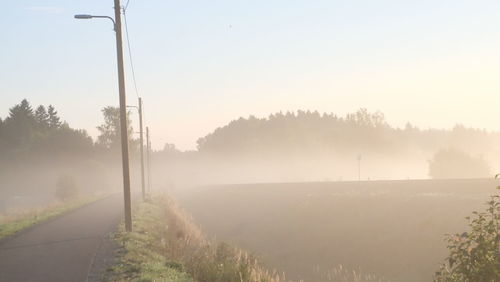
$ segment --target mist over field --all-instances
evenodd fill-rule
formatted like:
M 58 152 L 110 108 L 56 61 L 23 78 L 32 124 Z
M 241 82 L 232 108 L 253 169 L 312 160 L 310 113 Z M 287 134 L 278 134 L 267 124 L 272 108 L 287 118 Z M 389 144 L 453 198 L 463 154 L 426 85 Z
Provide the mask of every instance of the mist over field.
M 419 129 L 408 124 L 404 129 L 394 128 L 385 122 L 381 113 L 372 114 L 363 109 L 346 117 L 308 112 L 277 114 L 264 119 L 240 118 L 198 140 L 198 151 L 180 152 L 170 143 L 153 156 L 153 173 L 156 186 L 174 196 L 205 232 L 218 240 L 228 242 L 256 253 L 263 262 L 295 281 L 330 281 L 328 277 L 341 268 L 387 281 L 431 281 L 448 252 L 443 235 L 460 232 L 467 228 L 466 216 L 477 210 L 482 210 L 499 183 L 493 176 L 499 163 L 497 144 L 500 134 L 458 125 L 449 130 Z
M 296 281 L 328 281 L 328 273 L 340 267 L 391 281 L 429 281 L 447 253 L 443 235 L 466 229 L 465 215 L 480 209 L 499 183 L 493 177 L 499 163 L 499 152 L 495 145 L 500 141 L 500 134 L 458 125 L 451 129 L 420 129 L 409 124 L 403 129 L 393 127 L 386 122 L 383 114 L 362 109 L 345 117 L 303 111 L 273 114 L 266 118 L 240 118 L 214 130 L 212 134 L 199 138 L 197 151 L 179 151 L 173 143 L 151 153 L 147 184 L 157 192 L 166 192 L 178 202 L 208 236 L 239 246 L 255 254 L 267 266 Z M 79 196 L 120 192 L 119 124 L 118 109 L 111 107 L 103 107 L 103 123 L 97 127 L 101 133 L 95 141 L 84 131 L 73 129 L 59 117 L 52 106 L 50 116 L 41 105 L 35 111 L 26 99 L 10 109 L 10 114 L 0 122 L 1 158 L 1 192 L 0 213 L 10 214 Z M 141 192 L 138 141 L 133 135 L 134 129 L 129 127 L 133 195 Z
M 255 252 L 266 263 L 286 273 L 288 278 L 297 281 L 328 281 L 326 274 L 342 265 L 346 269 L 363 274 L 371 274 L 388 281 L 432 281 L 434 273 L 448 253 L 443 234 L 456 233 L 466 229 L 465 217 L 475 210 L 483 210 L 485 202 L 500 182 L 490 179 L 479 180 L 418 180 L 343 182 L 318 182 L 274 184 L 223 185 L 198 188 L 194 193 L 180 196 L 179 200 L 209 234 L 220 240 L 229 242 Z
M 329 181 L 382 180 L 444 178 L 491 178 L 499 165 L 500 153 L 495 145 L 500 139 L 500 134 L 458 125 L 451 129 L 420 129 L 408 123 L 405 128 L 395 128 L 386 122 L 383 114 L 379 112 L 371 113 L 364 109 L 343 117 L 315 112 L 303 111 L 271 114 L 268 118 L 259 119 L 252 116 L 235 120 L 198 140 L 198 150 L 183 152 L 177 150 L 173 144 L 168 144 L 153 156 L 154 168 L 161 179 L 158 184 L 171 185 L 178 183 L 182 186 L 236 183 Z M 159 171 L 169 171 L 165 175 Z
M 0 174 L 0 282 L 27 281 L 54 282 L 78 281 L 243 282 L 463 282 L 500 282 L 500 125 L 498 120 L 500 60 L 500 1 L 395 1 L 391 0 L 317 1 L 159 1 L 114 0 L 62 1 L 4 1 L 0 21 Z

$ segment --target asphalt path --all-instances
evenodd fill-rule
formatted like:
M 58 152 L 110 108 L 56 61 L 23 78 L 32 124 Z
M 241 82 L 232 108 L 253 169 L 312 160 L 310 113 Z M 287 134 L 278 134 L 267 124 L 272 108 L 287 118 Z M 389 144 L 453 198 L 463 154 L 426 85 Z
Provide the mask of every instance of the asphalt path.
M 0 281 L 48 281 L 52 282 L 65 281 L 97 281 L 95 273 L 96 264 L 102 264 L 103 256 L 109 255 L 102 252 L 103 246 L 107 245 L 106 241 L 110 240 L 108 235 L 115 230 L 123 215 L 123 196 L 118 194 L 100 200 L 36 225 L 13 236 L 0 241 Z

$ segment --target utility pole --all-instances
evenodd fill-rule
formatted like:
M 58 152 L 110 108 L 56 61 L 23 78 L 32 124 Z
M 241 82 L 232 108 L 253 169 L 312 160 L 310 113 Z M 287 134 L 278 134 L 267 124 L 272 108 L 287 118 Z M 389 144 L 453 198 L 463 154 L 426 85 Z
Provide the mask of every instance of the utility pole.
M 121 17 L 121 9 L 120 0 L 114 0 L 115 24 L 116 41 L 117 53 L 119 85 L 120 116 L 121 141 L 122 153 L 123 178 L 124 190 L 125 225 L 125 230 L 129 232 L 132 231 L 131 201 L 130 184 L 129 154 L 128 143 L 128 136 L 127 113 L 126 104 L 125 81 L 124 74 L 123 51 L 122 40 Z
M 138 97 L 139 103 L 139 110 L 140 130 L 140 144 L 141 164 L 141 177 L 142 197 L 144 201 L 146 197 L 145 185 L 145 181 L 144 160 L 144 149 L 143 130 L 143 126 L 142 105 L 142 98 Z
M 83 14 L 79 14 L 74 16 L 75 19 L 107 18 L 113 22 L 116 39 L 118 76 L 119 88 L 120 120 L 121 140 L 123 174 L 124 196 L 125 224 L 125 231 L 132 231 L 131 206 L 130 180 L 128 134 L 127 113 L 126 104 L 125 81 L 124 73 L 123 52 L 122 40 L 121 17 L 121 11 L 120 0 L 114 0 L 114 5 L 115 19 L 109 16 L 103 16 Z
M 358 154 L 357 161 L 358 159 L 358 181 L 361 181 L 361 173 L 360 175 L 361 169 L 361 161 L 362 157 L 361 154 Z
M 149 127 L 146 127 L 147 151 L 147 163 L 148 181 L 148 190 L 151 194 L 151 174 L 150 157 L 150 145 L 151 147 L 150 140 L 149 131 Z

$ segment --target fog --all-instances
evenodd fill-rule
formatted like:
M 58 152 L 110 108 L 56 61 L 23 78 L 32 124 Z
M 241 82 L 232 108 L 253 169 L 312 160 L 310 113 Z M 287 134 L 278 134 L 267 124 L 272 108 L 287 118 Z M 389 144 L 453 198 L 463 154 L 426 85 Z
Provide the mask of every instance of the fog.
M 174 198 L 208 237 L 233 244 L 255 254 L 266 267 L 282 272 L 295 281 L 327 281 L 328 272 L 342 266 L 359 273 L 393 281 L 429 281 L 447 253 L 443 235 L 466 229 L 465 217 L 474 210 L 480 210 L 499 183 L 493 178 L 500 164 L 499 151 L 495 145 L 500 141 L 500 134 L 458 125 L 450 129 L 420 129 L 409 124 L 404 128 L 396 128 L 387 123 L 382 113 L 361 109 L 344 117 L 316 112 L 277 113 L 258 119 L 252 116 L 231 121 L 198 140 L 198 148 L 194 151 L 180 151 L 172 144 L 166 144 L 163 150 L 154 150 L 145 158 L 146 186 L 155 195 L 165 193 Z M 83 130 L 74 129 L 57 118 L 44 120 L 44 109 L 32 110 L 28 101 L 12 106 L 10 115 L 0 122 L 0 214 L 5 215 L 20 213 L 77 198 L 123 192 L 118 109 L 113 107 L 103 107 L 104 122 L 98 128 L 101 133 L 95 141 Z M 139 142 L 129 127 L 131 185 L 134 196 L 141 191 L 141 163 Z M 134 204 L 140 201 L 140 197 L 133 197 Z
M 66 159 L 62 158 L 55 162 L 50 160 L 30 159 L 26 159 L 21 162 L 4 163 L 1 165 L 0 178 L 2 181 L 0 192 L 0 213 L 16 213 L 29 210 L 35 208 L 42 208 L 49 204 L 65 200 L 57 197 L 58 182 L 63 178 L 70 178 L 74 184 L 78 198 L 96 195 L 103 195 L 111 193 L 117 193 L 122 191 L 122 170 L 119 158 L 115 162 L 103 163 L 91 160 L 82 161 L 81 159 Z M 134 172 L 133 179 L 133 187 L 140 187 L 140 175 Z M 137 165 L 131 167 L 137 171 Z
M 0 19 L 0 127 L 0 281 L 44 280 L 58 282 L 46 277 L 82 277 L 113 281 L 163 281 L 176 276 L 192 282 L 246 282 L 485 281 L 500 281 L 500 128 L 498 121 L 500 58 L 499 21 L 500 1 L 112 1 L 26 1 L 2 1 L 4 13 Z M 93 268 L 104 270 L 105 277 L 92 272 Z
M 335 147 L 329 146 L 317 136 L 318 131 L 311 126 L 303 128 L 305 135 L 294 135 L 294 124 L 288 124 L 288 132 L 281 137 L 274 131 L 275 140 L 263 141 L 262 128 L 251 128 L 239 137 L 234 131 L 235 123 L 243 127 L 244 120 L 240 119 L 215 130 L 213 134 L 199 140 L 198 151 L 180 152 L 170 145 L 154 154 L 152 160 L 153 186 L 175 197 L 207 234 L 219 241 L 225 241 L 254 252 L 268 266 L 286 274 L 295 281 L 328 281 L 328 273 L 338 269 L 340 265 L 349 270 L 392 281 L 430 281 L 447 254 L 444 235 L 463 231 L 468 227 L 465 218 L 475 210 L 483 210 L 490 195 L 496 194 L 495 188 L 500 183 L 493 178 L 499 164 L 498 149 L 494 146 L 499 134 L 459 126 L 448 130 L 395 129 L 388 126 L 381 130 L 375 125 L 371 128 L 379 132 L 350 143 L 338 134 Z M 223 142 L 208 151 L 207 139 L 214 143 Z M 339 133 L 348 137 L 352 128 L 347 128 Z
M 220 240 L 227 241 L 253 251 L 266 263 L 287 274 L 291 280 L 327 281 L 325 274 L 341 265 L 349 270 L 364 274 L 370 274 L 392 281 L 430 281 L 439 265 L 447 255 L 443 234 L 460 232 L 466 228 L 464 218 L 474 210 L 483 210 L 483 204 L 499 182 L 492 180 L 403 180 L 402 181 L 334 182 L 230 185 L 203 187 L 178 199 L 201 225 L 206 232 Z

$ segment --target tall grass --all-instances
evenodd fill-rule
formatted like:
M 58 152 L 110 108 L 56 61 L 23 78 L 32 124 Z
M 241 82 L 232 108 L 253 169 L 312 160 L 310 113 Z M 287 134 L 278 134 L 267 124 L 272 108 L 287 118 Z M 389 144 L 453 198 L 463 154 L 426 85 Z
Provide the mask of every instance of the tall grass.
M 376 275 L 363 273 L 360 269 L 358 271 L 347 268 L 342 265 L 339 265 L 331 269 L 323 271 L 317 268 L 315 272 L 315 281 L 329 281 L 352 282 L 384 282 L 389 281 L 384 278 L 380 277 Z
M 276 282 L 287 281 L 284 274 L 280 274 L 275 271 L 269 271 L 260 265 L 254 256 L 242 250 L 224 243 L 217 243 L 207 239 L 199 228 L 194 224 L 192 219 L 183 212 L 174 201 L 167 196 L 163 195 L 154 200 L 159 205 L 164 206 L 163 215 L 166 223 L 161 230 L 161 238 L 157 238 L 163 242 L 163 255 L 169 259 L 169 260 L 182 263 L 186 269 L 192 276 L 195 281 L 218 282 L 246 281 L 251 282 L 263 281 L 264 282 Z
M 194 222 L 172 199 L 165 195 L 161 195 L 152 200 L 152 204 L 161 208 L 160 223 L 151 222 L 152 230 L 148 231 L 156 236 L 155 240 L 158 244 L 154 247 L 172 266 L 181 265 L 184 270 L 190 274 L 195 281 L 214 282 L 279 282 L 290 281 L 284 273 L 269 270 L 260 264 L 255 256 L 243 250 L 225 243 L 207 239 L 201 230 Z M 372 275 L 366 275 L 359 272 L 348 270 L 341 266 L 318 274 L 318 281 L 371 281 L 386 281 Z

